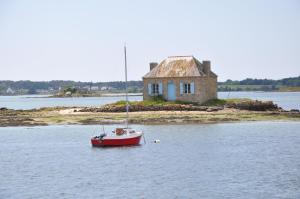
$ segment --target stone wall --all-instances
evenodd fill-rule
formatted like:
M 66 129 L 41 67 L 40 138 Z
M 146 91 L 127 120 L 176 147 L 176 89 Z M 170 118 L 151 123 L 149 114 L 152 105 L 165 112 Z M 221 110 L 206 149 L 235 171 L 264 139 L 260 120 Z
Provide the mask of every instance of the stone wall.
M 144 78 L 143 81 L 144 84 L 143 97 L 144 100 L 149 100 L 152 96 L 148 96 L 148 83 L 158 83 L 162 82 L 163 84 L 163 96 L 166 100 L 168 96 L 167 86 L 169 81 L 173 81 L 175 85 L 176 89 L 176 100 L 182 101 L 197 102 L 203 103 L 204 102 L 210 99 L 214 99 L 217 98 L 217 78 L 211 77 L 177 77 L 175 78 Z M 180 81 L 182 81 L 188 83 L 194 81 L 195 85 L 195 93 L 193 94 L 184 94 L 180 95 Z

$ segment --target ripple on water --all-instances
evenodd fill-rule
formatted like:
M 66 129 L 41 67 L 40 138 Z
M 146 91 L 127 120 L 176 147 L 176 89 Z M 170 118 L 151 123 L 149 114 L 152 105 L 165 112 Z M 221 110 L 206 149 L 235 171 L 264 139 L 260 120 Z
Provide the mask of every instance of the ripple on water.
M 33 128 L 18 127 L 0 128 L 0 180 L 0 198 L 124 198 L 239 198 L 300 198 L 300 143 L 300 122 L 249 122 L 245 123 L 211 124 L 201 125 L 164 125 L 144 126 L 140 125 L 132 126 L 144 130 L 147 141 L 146 145 L 134 147 L 108 148 L 94 148 L 90 146 L 89 140 L 97 126 L 53 126 Z M 150 141 L 160 139 L 161 143 L 157 144 Z M 113 129 L 115 126 L 106 126 L 106 129 Z

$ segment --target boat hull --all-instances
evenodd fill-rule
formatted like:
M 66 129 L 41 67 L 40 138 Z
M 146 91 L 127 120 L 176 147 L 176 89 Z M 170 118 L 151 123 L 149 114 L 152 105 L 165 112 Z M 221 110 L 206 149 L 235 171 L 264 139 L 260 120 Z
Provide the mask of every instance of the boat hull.
M 142 135 L 143 134 L 134 137 L 122 138 L 117 138 L 111 137 L 113 138 L 106 137 L 102 139 L 96 138 L 95 137 L 91 139 L 91 143 L 93 147 L 106 147 L 111 146 L 109 147 L 118 146 L 126 146 L 139 145 Z

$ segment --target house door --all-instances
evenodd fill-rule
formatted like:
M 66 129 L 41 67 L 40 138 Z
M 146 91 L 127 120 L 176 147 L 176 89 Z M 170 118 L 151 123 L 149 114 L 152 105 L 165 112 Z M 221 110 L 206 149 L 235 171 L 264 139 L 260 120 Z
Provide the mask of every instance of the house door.
M 172 101 L 176 100 L 176 88 L 173 82 L 169 82 L 168 85 L 168 100 Z

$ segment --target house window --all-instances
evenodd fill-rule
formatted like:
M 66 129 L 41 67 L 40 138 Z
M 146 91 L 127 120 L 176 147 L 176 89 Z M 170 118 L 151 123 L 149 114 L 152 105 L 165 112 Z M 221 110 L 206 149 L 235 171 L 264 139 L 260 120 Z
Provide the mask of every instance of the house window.
M 151 86 L 152 94 L 157 95 L 159 94 L 159 84 L 152 84 Z
M 185 83 L 184 86 L 184 94 L 190 94 L 191 92 L 191 84 L 189 83 Z

